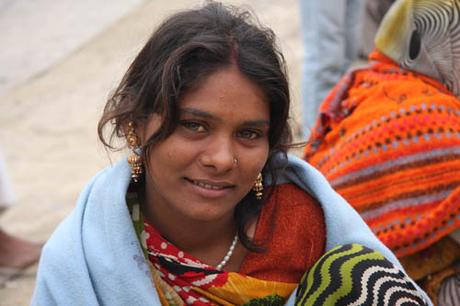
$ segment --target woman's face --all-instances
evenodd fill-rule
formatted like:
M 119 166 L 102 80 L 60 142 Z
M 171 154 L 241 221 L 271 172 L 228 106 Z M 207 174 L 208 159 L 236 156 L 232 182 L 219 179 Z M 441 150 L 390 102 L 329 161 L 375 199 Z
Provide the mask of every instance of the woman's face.
M 232 66 L 218 71 L 206 78 L 198 88 L 184 95 L 180 102 L 180 121 L 177 128 L 169 137 L 152 148 L 149 155 L 150 167 L 147 171 L 146 180 L 146 188 L 147 200 L 153 212 L 200 221 L 215 221 L 233 214 L 233 210 L 237 204 L 251 189 L 258 174 L 263 168 L 268 158 L 269 146 L 268 135 L 270 124 L 270 116 L 268 103 L 261 89 Z M 153 116 L 146 127 L 145 134 L 149 138 L 158 127 L 161 117 Z

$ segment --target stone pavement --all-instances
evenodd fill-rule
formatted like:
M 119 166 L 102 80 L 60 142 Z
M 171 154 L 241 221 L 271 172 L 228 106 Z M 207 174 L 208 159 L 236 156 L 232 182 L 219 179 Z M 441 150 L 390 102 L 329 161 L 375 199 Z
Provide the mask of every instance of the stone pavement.
M 55 8 L 57 1 L 39 0 L 42 6 L 33 8 L 39 16 L 29 25 L 40 27 L 41 31 L 37 37 L 29 31 L 23 17 L 19 13 L 6 16 L 3 9 L 13 4 L 13 0 L 0 0 L 0 36 L 6 24 L 14 34 L 10 34 L 7 51 L 0 52 L 0 67 L 11 69 L 15 60 L 26 69 L 6 75 L 0 72 L 0 144 L 6 156 L 7 166 L 14 185 L 17 198 L 15 205 L 0 217 L 0 225 L 11 233 L 32 240 L 45 241 L 56 226 L 71 210 L 81 189 L 88 180 L 100 169 L 123 153 L 108 154 L 98 142 L 96 130 L 97 121 L 109 92 L 114 89 L 133 58 L 154 27 L 166 16 L 178 10 L 202 3 L 202 1 L 168 0 L 145 1 L 139 0 L 117 5 L 114 11 L 106 11 L 104 1 L 83 1 L 79 10 L 73 10 L 75 19 L 67 20 L 68 7 L 63 4 Z M 263 24 L 271 26 L 277 35 L 288 64 L 294 103 L 293 117 L 298 117 L 299 82 L 302 48 L 297 0 L 235 0 L 226 3 L 248 4 L 259 17 Z M 24 275 L 8 282 L 5 287 L 0 289 L 0 305 L 28 305 L 33 291 L 36 265 L 26 270 Z M 30 44 L 43 42 L 53 33 L 56 43 L 31 48 Z M 79 32 L 72 28 L 81 18 L 86 18 L 87 27 Z M 48 30 L 42 29 L 45 22 L 57 19 L 57 26 L 48 24 Z M 64 39 L 69 32 L 73 38 L 69 41 Z M 40 53 L 38 57 L 32 59 L 32 53 Z

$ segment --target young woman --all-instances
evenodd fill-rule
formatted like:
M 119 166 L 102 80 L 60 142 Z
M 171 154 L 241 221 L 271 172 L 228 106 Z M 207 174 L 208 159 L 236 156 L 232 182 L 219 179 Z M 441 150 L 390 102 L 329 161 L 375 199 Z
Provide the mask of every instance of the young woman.
M 128 158 L 98 174 L 83 192 L 76 209 L 59 227 L 44 248 L 32 304 L 38 305 L 69 304 L 96 305 L 243 305 L 326 304 L 330 303 L 410 300 L 416 305 L 425 303 L 424 296 L 405 275 L 396 259 L 372 234 L 359 217 L 330 187 L 319 173 L 302 161 L 286 154 L 290 139 L 288 119 L 290 98 L 282 55 L 275 46 L 273 33 L 250 20 L 250 14 L 212 2 L 199 9 L 186 11 L 170 17 L 156 30 L 134 61 L 106 107 L 99 124 L 100 139 L 109 147 L 112 136 L 124 137 L 132 151 Z M 111 123 L 113 128 L 111 136 L 107 138 L 102 130 Z M 317 276 L 330 272 L 326 279 Z

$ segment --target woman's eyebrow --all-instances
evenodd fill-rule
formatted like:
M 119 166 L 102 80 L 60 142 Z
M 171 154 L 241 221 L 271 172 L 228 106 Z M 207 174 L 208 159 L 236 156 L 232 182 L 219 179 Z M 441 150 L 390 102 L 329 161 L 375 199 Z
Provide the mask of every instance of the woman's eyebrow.
M 247 120 L 249 121 L 244 121 L 242 124 L 246 126 L 264 127 L 265 126 L 269 127 L 270 125 L 270 121 L 268 120 Z
M 180 111 L 182 113 L 186 113 L 191 114 L 196 116 L 201 117 L 208 119 L 212 119 L 216 117 L 209 113 L 198 109 L 192 108 L 181 108 Z
M 198 109 L 185 107 L 180 109 L 181 113 L 185 113 L 200 117 L 207 119 L 212 119 L 217 120 L 218 118 L 214 115 L 208 112 L 203 111 Z M 268 120 L 263 119 L 261 120 L 248 120 L 243 122 L 242 125 L 259 127 L 270 126 L 270 121 Z

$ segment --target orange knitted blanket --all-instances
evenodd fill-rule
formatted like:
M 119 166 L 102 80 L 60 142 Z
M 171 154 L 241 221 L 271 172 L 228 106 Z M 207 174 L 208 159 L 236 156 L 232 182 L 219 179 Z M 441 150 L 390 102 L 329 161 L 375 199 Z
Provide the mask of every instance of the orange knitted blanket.
M 358 211 L 378 237 L 400 257 L 412 254 L 430 245 L 460 226 L 460 101 L 440 83 L 422 75 L 401 69 L 390 59 L 375 50 L 370 56 L 370 66 L 349 72 L 334 88 L 321 106 L 321 113 L 305 150 L 305 159 L 322 172 L 338 192 Z

